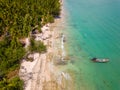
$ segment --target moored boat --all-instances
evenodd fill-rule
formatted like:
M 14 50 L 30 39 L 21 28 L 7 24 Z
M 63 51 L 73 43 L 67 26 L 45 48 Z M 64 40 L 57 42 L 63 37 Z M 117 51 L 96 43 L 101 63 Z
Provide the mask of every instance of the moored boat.
M 97 58 L 93 58 L 92 61 L 95 62 L 104 63 L 109 62 L 109 59 L 107 58 L 101 59 Z

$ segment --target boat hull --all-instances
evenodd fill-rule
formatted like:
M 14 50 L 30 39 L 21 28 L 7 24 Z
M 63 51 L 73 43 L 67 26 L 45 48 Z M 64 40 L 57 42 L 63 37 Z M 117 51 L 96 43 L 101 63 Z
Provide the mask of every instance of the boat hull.
M 109 62 L 109 59 L 101 59 L 93 58 L 92 60 L 93 62 L 104 63 Z

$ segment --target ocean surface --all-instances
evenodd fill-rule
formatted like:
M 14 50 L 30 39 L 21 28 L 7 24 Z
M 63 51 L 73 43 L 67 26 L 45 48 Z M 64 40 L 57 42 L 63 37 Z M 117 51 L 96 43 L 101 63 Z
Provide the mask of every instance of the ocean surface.
M 69 63 L 68 63 L 64 69 L 65 70 L 69 72 L 73 73 L 75 88 L 75 90 L 120 90 L 120 0 L 64 0 L 64 4 L 63 4 L 66 11 L 64 12 L 68 15 L 65 22 L 67 23 L 63 31 L 66 37 L 65 49 L 70 59 Z M 111 62 L 105 63 L 93 63 L 90 59 L 94 57 L 101 58 L 109 58 Z

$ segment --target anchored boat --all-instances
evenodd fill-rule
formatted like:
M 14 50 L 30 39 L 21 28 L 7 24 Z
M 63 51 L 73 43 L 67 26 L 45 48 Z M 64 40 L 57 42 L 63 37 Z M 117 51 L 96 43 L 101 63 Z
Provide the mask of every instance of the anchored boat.
M 95 62 L 104 63 L 109 62 L 109 59 L 107 58 L 101 59 L 97 58 L 93 58 L 92 61 Z

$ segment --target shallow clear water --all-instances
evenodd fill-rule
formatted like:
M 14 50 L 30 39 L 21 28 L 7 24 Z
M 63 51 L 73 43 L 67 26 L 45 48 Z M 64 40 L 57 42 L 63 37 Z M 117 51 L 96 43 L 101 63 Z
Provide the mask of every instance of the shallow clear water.
M 67 37 L 67 41 L 65 46 L 69 56 L 72 61 L 72 63 L 67 64 L 66 70 L 70 71 L 74 73 L 75 83 L 76 90 L 120 90 L 120 72 L 119 68 L 120 62 L 120 0 L 65 0 L 64 3 L 64 7 L 66 8 L 68 15 L 66 22 L 67 22 L 67 26 L 65 27 L 64 32 Z M 105 63 L 94 63 L 89 60 L 94 57 L 103 58 L 109 58 L 111 62 Z

